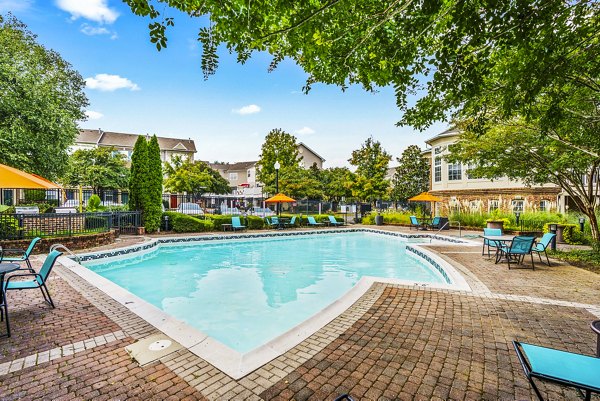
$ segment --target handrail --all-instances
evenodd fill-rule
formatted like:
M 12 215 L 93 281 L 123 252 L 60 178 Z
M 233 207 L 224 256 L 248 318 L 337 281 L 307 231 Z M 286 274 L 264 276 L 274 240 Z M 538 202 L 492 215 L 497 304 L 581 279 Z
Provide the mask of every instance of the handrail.
M 444 224 L 437 232 L 430 236 L 430 244 L 432 241 L 434 236 L 440 233 L 445 227 L 449 225 L 450 222 L 448 221 L 447 220 Z
M 462 237 L 461 222 L 459 221 L 449 221 L 449 223 L 458 223 L 459 233 L 459 238 Z
M 80 257 L 74 253 L 64 245 L 62 244 L 54 244 L 49 248 L 50 252 L 51 252 L 60 248 L 67 252 L 69 255 L 73 256 L 78 263 L 80 263 Z

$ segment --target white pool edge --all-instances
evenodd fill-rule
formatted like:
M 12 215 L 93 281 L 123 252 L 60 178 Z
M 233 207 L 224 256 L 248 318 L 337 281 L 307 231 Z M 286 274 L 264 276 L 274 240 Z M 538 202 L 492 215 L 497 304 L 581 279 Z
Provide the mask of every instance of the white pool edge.
M 169 315 L 160 309 L 80 264 L 66 257 L 61 257 L 59 262 L 69 269 L 171 338 L 176 341 L 196 355 L 205 360 L 235 380 L 240 379 L 296 346 L 347 310 L 366 293 L 374 283 L 381 283 L 442 289 L 457 291 L 471 291 L 470 286 L 458 271 L 450 264 L 439 257 L 435 253 L 416 244 L 407 243 L 406 246 L 416 249 L 433 260 L 447 272 L 454 284 L 428 283 L 409 280 L 364 276 L 349 290 L 341 297 L 306 320 L 265 344 L 247 353 L 242 354 L 230 348 L 197 329 Z M 159 248 L 162 241 L 155 239 L 140 245 L 151 245 L 147 249 L 130 252 L 126 254 L 112 257 L 109 259 L 119 259 L 153 251 Z M 131 250 L 141 248 L 138 244 L 118 249 L 122 250 Z M 381 230 L 361 229 L 361 231 L 381 233 L 390 233 Z M 174 243 L 167 243 L 164 245 L 189 244 L 188 241 Z M 235 236 L 239 239 L 248 238 L 247 236 Z M 187 237 L 170 237 L 176 240 Z M 205 239 L 207 236 L 190 238 Z M 343 230 L 333 230 L 330 232 L 339 232 Z M 231 237 L 218 239 L 228 240 Z M 99 260 L 105 262 L 106 257 Z M 419 256 L 412 254 L 413 258 Z M 171 238 L 160 238 L 166 240 Z

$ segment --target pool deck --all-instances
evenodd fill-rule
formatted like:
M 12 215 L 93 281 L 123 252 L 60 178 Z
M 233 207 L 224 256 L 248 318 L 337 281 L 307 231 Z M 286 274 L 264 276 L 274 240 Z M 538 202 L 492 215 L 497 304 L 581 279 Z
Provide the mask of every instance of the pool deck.
M 427 247 L 455 266 L 470 284 L 472 292 L 383 284 L 375 284 L 348 310 L 289 351 L 241 379 L 236 381 L 185 349 L 166 356 L 159 361 L 142 367 L 130 359 L 124 347 L 158 332 L 155 328 L 63 266 L 57 265 L 48 283 L 57 309 L 49 309 L 37 291 L 13 291 L 8 294 L 12 336 L 0 338 L 0 400 L 52 399 L 115 400 L 131 399 L 148 400 L 331 400 L 341 393 L 350 393 L 356 400 L 535 399 L 535 395 L 525 377 L 511 343 L 514 339 L 590 355 L 595 353 L 596 337 L 589 328 L 590 321 L 600 318 L 600 277 L 594 273 L 554 261 L 552 268 L 536 262 L 536 270 L 507 268 L 481 256 L 481 246 L 432 245 Z M 576 392 L 556 385 L 539 384 L 540 390 L 548 399 L 577 399 Z M 144 239 L 140 237 L 123 237 L 118 246 L 132 245 Z M 408 229 L 384 226 L 379 228 L 404 231 Z

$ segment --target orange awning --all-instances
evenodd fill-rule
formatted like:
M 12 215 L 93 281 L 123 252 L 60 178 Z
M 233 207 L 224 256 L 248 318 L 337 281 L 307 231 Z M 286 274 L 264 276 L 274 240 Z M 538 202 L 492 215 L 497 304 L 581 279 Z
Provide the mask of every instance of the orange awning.
M 31 189 L 60 189 L 60 186 L 44 178 L 37 175 L 24 172 L 6 165 L 0 164 L 0 188 Z
M 440 198 L 430 194 L 427 192 L 423 192 L 420 194 L 415 196 L 408 199 L 408 201 L 412 201 L 417 202 L 419 201 L 424 202 L 440 202 L 444 201 Z
M 281 203 L 292 202 L 296 202 L 295 200 L 281 193 L 279 193 L 274 196 L 265 200 L 265 203 Z

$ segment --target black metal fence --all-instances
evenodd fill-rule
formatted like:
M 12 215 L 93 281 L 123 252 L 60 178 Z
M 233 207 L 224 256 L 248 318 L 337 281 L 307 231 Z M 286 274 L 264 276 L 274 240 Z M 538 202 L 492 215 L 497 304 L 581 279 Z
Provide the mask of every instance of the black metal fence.
M 527 219 L 520 219 L 518 223 L 516 224 L 520 232 L 529 233 L 534 233 L 538 234 L 543 232 L 544 225 L 548 222 L 547 220 Z
M 85 207 L 93 193 L 91 189 L 68 188 L 62 189 L 30 189 L 8 188 L 2 188 L 0 191 L 0 204 L 8 206 L 31 205 L 48 205 L 54 207 L 78 207 L 80 203 Z M 127 191 L 108 189 L 101 189 L 96 193 L 100 197 L 102 206 L 121 206 L 127 204 L 129 200 L 129 196 Z
M 63 214 L 57 213 L 31 214 L 0 214 L 0 240 L 24 239 L 38 237 L 74 236 L 85 234 L 106 232 L 113 228 L 124 233 L 136 233 L 141 223 L 140 212 L 112 212 L 90 213 L 67 213 Z

